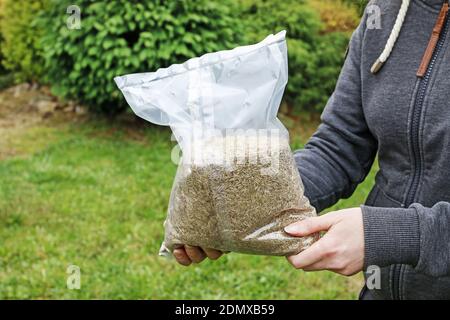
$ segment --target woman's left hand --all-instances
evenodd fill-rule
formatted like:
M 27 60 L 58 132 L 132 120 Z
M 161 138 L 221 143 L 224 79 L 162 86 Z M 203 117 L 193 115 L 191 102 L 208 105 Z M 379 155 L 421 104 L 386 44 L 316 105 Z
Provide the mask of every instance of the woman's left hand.
M 317 217 L 306 219 L 288 226 L 284 229 L 288 234 L 298 237 L 306 236 L 317 232 L 326 231 L 326 234 L 310 247 L 302 252 L 296 255 L 288 257 L 288 261 L 297 269 L 302 269 L 306 271 L 312 271 L 329 270 L 346 276 L 350 276 L 355 274 L 362 270 L 364 261 L 364 234 L 361 208 L 352 208 L 333 212 Z

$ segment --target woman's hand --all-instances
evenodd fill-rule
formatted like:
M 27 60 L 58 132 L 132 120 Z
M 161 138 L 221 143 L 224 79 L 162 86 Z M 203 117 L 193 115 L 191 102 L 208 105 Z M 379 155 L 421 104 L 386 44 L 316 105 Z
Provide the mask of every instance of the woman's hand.
M 293 236 L 301 237 L 325 230 L 326 234 L 310 247 L 304 251 L 296 255 L 288 257 L 288 260 L 295 268 L 310 271 L 329 270 L 347 276 L 353 275 L 362 270 L 364 259 L 364 234 L 361 208 L 352 208 L 333 212 L 317 217 L 311 218 L 292 224 L 285 228 L 286 232 Z
M 174 249 L 173 254 L 175 258 L 178 263 L 184 266 L 188 266 L 192 263 L 199 263 L 203 261 L 207 257 L 212 260 L 216 260 L 221 257 L 223 253 L 217 250 L 190 246 L 185 244 L 184 246 Z

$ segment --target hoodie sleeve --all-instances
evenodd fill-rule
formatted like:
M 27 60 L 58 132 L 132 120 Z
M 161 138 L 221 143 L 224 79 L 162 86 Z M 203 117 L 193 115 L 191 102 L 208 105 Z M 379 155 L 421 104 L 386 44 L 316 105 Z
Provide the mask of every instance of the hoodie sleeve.
M 412 204 L 409 209 L 399 208 L 382 208 L 362 206 L 365 240 L 365 269 L 371 265 L 382 267 L 394 264 L 408 264 L 414 266 L 417 272 L 436 277 L 450 276 L 450 203 L 440 202 L 429 209 L 419 204 Z
M 365 30 L 365 18 L 353 34 L 349 46 L 349 50 L 334 92 L 328 102 L 321 117 L 321 124 L 316 132 L 303 149 L 295 152 L 294 156 L 305 187 L 305 192 L 311 203 L 319 212 L 336 203 L 339 199 L 351 196 L 358 184 L 364 180 L 371 168 L 377 151 L 377 142 L 369 130 L 365 118 L 362 106 L 361 87 L 361 48 Z

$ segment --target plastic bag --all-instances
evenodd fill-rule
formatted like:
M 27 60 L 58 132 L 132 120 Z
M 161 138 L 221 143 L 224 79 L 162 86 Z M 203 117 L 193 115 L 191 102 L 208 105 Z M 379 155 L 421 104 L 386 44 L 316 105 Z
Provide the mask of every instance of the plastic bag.
M 284 31 L 271 35 L 258 44 L 208 54 L 151 73 L 133 74 L 114 78 L 135 114 L 155 124 L 170 126 L 183 152 L 172 189 L 165 226 L 165 238 L 159 254 L 166 255 L 179 245 L 186 244 L 225 251 L 267 255 L 291 255 L 299 252 L 314 242 L 316 236 L 297 238 L 287 235 L 282 228 L 294 222 L 317 214 L 303 193 L 303 186 L 290 149 L 288 132 L 277 117 L 278 110 L 287 81 L 287 50 Z

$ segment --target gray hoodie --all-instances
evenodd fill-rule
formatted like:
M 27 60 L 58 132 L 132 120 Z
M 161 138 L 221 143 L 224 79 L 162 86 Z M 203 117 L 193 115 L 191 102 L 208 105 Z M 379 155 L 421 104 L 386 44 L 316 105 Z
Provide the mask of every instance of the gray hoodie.
M 363 214 L 365 245 L 365 268 L 374 265 L 381 267 L 381 289 L 370 290 L 369 295 L 376 299 L 450 299 L 450 21 L 446 20 L 442 33 L 424 77 L 416 75 L 441 7 L 444 0 L 412 0 L 399 36 L 389 58 L 377 74 L 372 74 L 370 70 L 384 48 L 397 17 L 402 0 L 377 0 L 370 2 L 381 8 L 381 29 L 367 28 L 367 13 L 351 39 L 347 57 L 335 90 L 322 115 L 322 123 L 304 149 L 294 154 L 309 198 L 319 212 L 341 199 L 351 196 L 358 184 L 365 179 L 377 155 L 380 167 L 374 186 L 362 208 Z

